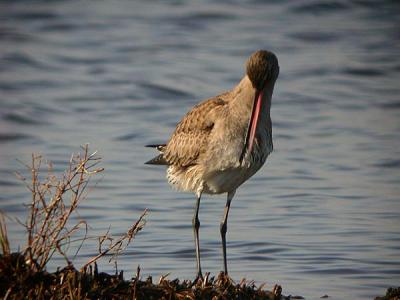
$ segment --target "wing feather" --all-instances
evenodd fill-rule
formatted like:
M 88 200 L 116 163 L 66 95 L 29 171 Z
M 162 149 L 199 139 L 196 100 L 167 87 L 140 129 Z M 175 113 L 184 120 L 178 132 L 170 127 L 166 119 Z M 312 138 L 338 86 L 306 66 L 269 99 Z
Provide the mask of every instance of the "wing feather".
M 187 113 L 177 126 L 164 150 L 164 158 L 169 164 L 178 165 L 184 167 L 196 164 L 197 161 L 206 150 L 209 137 L 214 127 L 215 122 L 217 118 L 221 113 L 226 104 L 225 97 L 227 93 L 207 100 L 200 103 Z

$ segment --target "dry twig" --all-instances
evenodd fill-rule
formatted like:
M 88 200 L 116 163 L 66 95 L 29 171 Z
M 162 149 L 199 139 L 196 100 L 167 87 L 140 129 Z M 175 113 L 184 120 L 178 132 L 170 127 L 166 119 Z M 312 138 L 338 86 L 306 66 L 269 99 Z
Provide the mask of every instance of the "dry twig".
M 145 223 L 144 217 L 148 213 L 146 208 L 139 218 L 131 227 L 125 234 L 120 237 L 115 241 L 114 240 L 109 233 L 109 229 L 105 235 L 99 238 L 99 254 L 88 261 L 81 269 L 81 271 L 85 270 L 89 265 L 95 262 L 100 258 L 112 252 L 112 256 L 109 261 L 116 260 L 119 254 L 126 249 L 126 248 L 130 243 L 136 234 L 144 227 Z M 107 241 L 109 241 L 109 244 L 106 249 L 103 249 L 103 244 Z
M 64 257 L 68 264 L 71 263 L 66 254 L 64 248 L 65 245 L 70 246 L 70 237 L 83 228 L 86 238 L 87 228 L 86 221 L 82 220 L 75 221 L 72 225 L 71 216 L 76 214 L 78 205 L 86 196 L 86 191 L 92 175 L 102 172 L 104 168 L 96 168 L 101 158 L 94 153 L 89 153 L 88 146 L 86 145 L 82 147 L 82 152 L 74 155 L 70 159 L 68 168 L 62 176 L 58 178 L 53 174 L 52 165 L 48 164 L 48 173 L 46 177 L 42 179 L 39 176 L 43 161 L 42 157 L 37 155 L 32 155 L 32 159 L 31 166 L 24 164 L 31 171 L 31 181 L 29 184 L 26 179 L 18 174 L 31 192 L 32 198 L 29 206 L 29 215 L 24 225 L 28 234 L 25 255 L 31 267 L 39 271 L 44 269 L 47 263 L 56 252 Z
M 2 251 L 2 255 L 7 256 L 9 256 L 11 252 L 10 251 L 10 246 L 7 233 L 7 228 L 3 211 L 0 210 L 0 246 Z

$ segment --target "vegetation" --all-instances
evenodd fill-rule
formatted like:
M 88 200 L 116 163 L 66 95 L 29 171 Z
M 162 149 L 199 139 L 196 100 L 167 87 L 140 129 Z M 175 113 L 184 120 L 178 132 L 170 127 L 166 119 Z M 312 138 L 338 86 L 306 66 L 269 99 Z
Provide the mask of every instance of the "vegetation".
M 375 300 L 400 300 L 400 287 L 396 288 L 388 288 L 385 296 L 380 297 L 376 297 Z
M 97 238 L 99 243 L 98 254 L 91 258 L 78 270 L 73 266 L 68 251 L 75 243 L 75 257 L 83 244 L 88 238 L 88 223 L 78 215 L 78 205 L 87 198 L 88 189 L 93 177 L 104 170 L 99 165 L 101 160 L 95 152 L 90 154 L 88 146 L 84 146 L 79 154 L 72 155 L 66 171 L 58 177 L 54 174 L 51 162 L 47 164 L 44 171 L 44 161 L 41 156 L 32 155 L 31 165 L 24 164 L 30 175 L 29 179 L 18 173 L 17 175 L 30 191 L 30 202 L 27 206 L 28 216 L 24 222 L 17 220 L 25 227 L 27 239 L 23 250 L 17 253 L 11 252 L 4 212 L 0 212 L 0 245 L 2 253 L 0 257 L 0 296 L 4 299 L 281 299 L 281 287 L 275 286 L 272 292 L 263 290 L 263 286 L 257 288 L 254 283 L 243 280 L 237 284 L 222 273 L 215 278 L 206 274 L 205 278 L 196 282 L 175 280 L 169 280 L 165 277 L 161 277 L 158 283 L 154 283 L 151 277 L 141 280 L 139 267 L 135 276 L 130 280 L 125 280 L 122 272 L 112 275 L 99 272 L 96 261 L 106 255 L 116 262 L 118 257 L 145 225 L 146 209 L 123 236 L 113 238 L 109 231 Z M 62 255 L 67 265 L 62 269 L 50 274 L 46 270 L 46 266 L 55 254 Z

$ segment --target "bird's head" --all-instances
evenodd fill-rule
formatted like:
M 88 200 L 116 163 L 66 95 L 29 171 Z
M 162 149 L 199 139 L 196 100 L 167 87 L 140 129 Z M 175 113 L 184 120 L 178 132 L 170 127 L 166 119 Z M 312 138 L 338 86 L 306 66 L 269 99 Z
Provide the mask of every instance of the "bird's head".
M 252 108 L 252 110 L 249 121 L 244 146 L 240 158 L 241 163 L 246 152 L 251 154 L 255 138 L 258 121 L 265 93 L 270 98 L 272 95 L 272 91 L 279 74 L 279 66 L 277 58 L 272 52 L 265 50 L 258 50 L 249 57 L 246 66 L 246 73 L 251 82 L 255 92 Z
M 246 73 L 252 83 L 253 87 L 258 91 L 262 91 L 267 83 L 274 83 L 278 77 L 279 73 L 279 67 L 278 60 L 274 53 L 266 50 L 258 50 L 251 55 L 248 60 L 246 64 Z

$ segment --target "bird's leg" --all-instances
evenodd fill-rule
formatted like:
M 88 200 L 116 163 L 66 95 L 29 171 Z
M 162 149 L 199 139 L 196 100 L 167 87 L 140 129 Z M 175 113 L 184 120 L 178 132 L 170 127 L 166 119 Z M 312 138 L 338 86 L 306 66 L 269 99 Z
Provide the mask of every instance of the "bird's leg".
M 197 269 L 197 278 L 196 276 L 195 283 L 198 279 L 203 278 L 201 270 L 200 255 L 199 237 L 199 233 L 200 223 L 198 216 L 200 203 L 201 196 L 200 192 L 197 196 L 197 198 L 194 215 L 192 221 L 193 228 L 194 234 L 196 251 Z
M 224 264 L 224 272 L 226 276 L 228 273 L 227 267 L 226 250 L 226 241 L 227 223 L 228 215 L 231 201 L 235 193 L 235 191 L 231 192 L 228 192 L 226 205 L 225 208 L 223 217 L 220 226 L 220 230 L 222 242 L 222 248 Z

